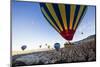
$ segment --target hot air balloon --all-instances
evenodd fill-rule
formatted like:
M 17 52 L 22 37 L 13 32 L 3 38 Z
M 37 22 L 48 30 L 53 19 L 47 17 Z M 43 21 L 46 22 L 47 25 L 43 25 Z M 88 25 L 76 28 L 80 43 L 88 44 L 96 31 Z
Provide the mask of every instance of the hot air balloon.
M 24 50 L 28 47 L 25 45 L 24 45 L 20 48 L 23 50 Z
M 43 45 L 38 46 L 41 48 L 42 46 Z
M 80 33 L 83 34 L 83 33 L 84 32 Z
M 56 43 L 55 42 L 54 47 L 58 52 L 60 48 L 60 43 Z
M 83 5 L 73 5 L 75 4 L 70 5 L 64 4 L 60 4 L 46 3 L 40 3 L 40 7 L 43 14 L 46 19 L 55 30 L 65 39 L 69 41 L 72 40 L 76 30 L 79 24 L 86 13 L 87 6 Z
M 48 49 L 50 49 L 50 45 L 48 45 Z

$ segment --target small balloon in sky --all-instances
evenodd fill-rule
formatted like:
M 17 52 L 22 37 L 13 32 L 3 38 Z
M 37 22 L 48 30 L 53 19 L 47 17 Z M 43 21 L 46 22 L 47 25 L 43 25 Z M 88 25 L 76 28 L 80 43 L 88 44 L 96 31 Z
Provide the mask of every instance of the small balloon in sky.
M 58 52 L 60 48 L 60 43 L 56 43 L 55 42 L 54 47 Z
M 46 44 L 45 44 L 46 46 L 48 45 Z
M 20 48 L 23 50 L 24 50 L 28 47 L 25 45 L 24 45 Z
M 50 49 L 50 45 L 48 45 L 48 49 Z
M 42 46 L 43 45 L 38 46 L 41 48 Z
M 83 34 L 83 33 L 84 32 L 80 33 Z

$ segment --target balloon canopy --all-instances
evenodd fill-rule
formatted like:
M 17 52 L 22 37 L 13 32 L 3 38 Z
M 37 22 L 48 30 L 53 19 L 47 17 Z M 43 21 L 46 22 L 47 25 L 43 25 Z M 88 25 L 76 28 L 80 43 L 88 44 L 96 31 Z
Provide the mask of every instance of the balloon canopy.
M 85 15 L 87 6 L 83 5 L 73 5 L 75 4 L 71 5 L 59 4 L 45 3 L 40 3 L 40 7 L 43 14 L 46 19 L 50 24 L 61 36 L 67 40 L 72 40 L 75 32 L 79 24 L 84 16 Z
M 54 46 L 54 48 L 58 51 L 60 48 L 60 43 L 55 43 Z
M 23 50 L 24 50 L 28 47 L 25 45 L 24 45 L 20 48 Z

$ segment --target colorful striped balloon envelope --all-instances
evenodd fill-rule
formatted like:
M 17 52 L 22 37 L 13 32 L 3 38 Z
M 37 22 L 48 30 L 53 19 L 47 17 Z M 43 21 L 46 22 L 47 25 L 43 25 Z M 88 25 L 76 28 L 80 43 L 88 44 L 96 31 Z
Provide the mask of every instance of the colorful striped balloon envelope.
M 72 40 L 76 30 L 79 25 L 79 24 L 86 13 L 87 6 L 85 5 L 77 5 L 71 4 L 73 5 L 65 4 L 60 4 L 46 3 L 40 3 L 40 7 L 43 14 L 46 19 L 55 30 L 65 39 L 69 41 Z

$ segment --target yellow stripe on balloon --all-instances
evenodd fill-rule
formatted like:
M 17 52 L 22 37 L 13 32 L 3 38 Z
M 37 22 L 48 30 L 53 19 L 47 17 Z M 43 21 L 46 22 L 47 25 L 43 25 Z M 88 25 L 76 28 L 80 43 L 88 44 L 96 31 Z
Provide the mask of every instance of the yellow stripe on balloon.
M 75 5 L 71 5 L 70 10 L 70 27 L 69 25 L 70 29 L 72 29 L 72 28 L 74 17 L 76 6 Z
M 75 30 L 78 24 L 79 19 L 83 11 L 84 7 L 83 5 L 81 6 L 80 7 L 80 8 L 76 21 L 73 29 Z
M 60 31 L 53 22 L 48 15 L 43 7 L 41 9 L 44 14 L 48 20 L 49 20 L 52 25 L 56 30 L 56 31 L 60 33 Z
M 62 19 L 64 26 L 65 29 L 68 30 L 67 23 L 66 14 L 65 5 L 61 4 L 58 5 Z
M 50 12 L 50 13 L 56 22 L 59 27 L 61 31 L 63 31 L 62 27 L 56 14 L 52 5 L 52 4 L 49 3 L 48 5 L 46 2 L 46 5 L 48 9 Z

